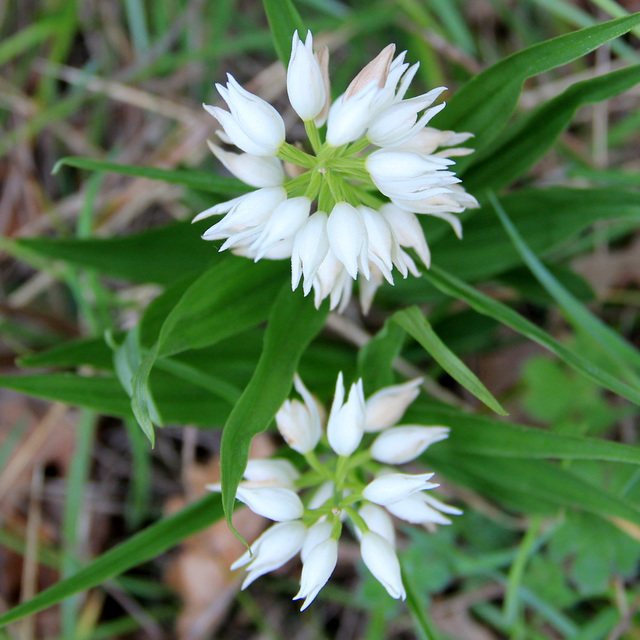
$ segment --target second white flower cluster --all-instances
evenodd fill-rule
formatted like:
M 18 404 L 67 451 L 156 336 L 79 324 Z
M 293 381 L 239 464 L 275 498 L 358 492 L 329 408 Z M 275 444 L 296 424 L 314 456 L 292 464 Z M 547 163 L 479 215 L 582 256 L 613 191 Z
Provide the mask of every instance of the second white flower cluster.
M 442 426 L 396 425 L 417 395 L 421 379 L 381 389 L 365 400 L 361 379 L 353 384 L 346 399 L 343 377 L 339 374 L 333 403 L 327 421 L 323 408 L 296 375 L 295 387 L 302 400 L 287 400 L 276 415 L 278 429 L 290 447 L 305 458 L 308 469 L 302 472 L 287 459 L 281 458 L 249 461 L 235 497 L 257 514 L 276 522 L 255 541 L 247 552 L 232 565 L 232 569 L 245 567 L 247 572 L 242 589 L 266 573 L 275 570 L 300 552 L 303 565 L 299 591 L 293 599 L 303 599 L 302 611 L 312 602 L 333 573 L 338 557 L 338 543 L 344 524 L 348 525 L 359 540 L 363 562 L 394 599 L 406 599 L 396 550 L 396 537 L 392 516 L 414 524 L 451 524 L 446 514 L 461 514 L 460 510 L 442 502 L 426 492 L 439 486 L 430 482 L 433 473 L 413 474 L 400 473 L 386 465 L 403 464 L 415 459 L 432 444 L 447 438 L 449 429 Z M 328 444 L 328 452 L 338 455 L 317 456 L 318 443 Z M 210 490 L 219 491 L 220 485 L 208 485 Z
M 419 65 L 405 62 L 405 51 L 395 57 L 395 45 L 389 45 L 358 73 L 345 92 L 331 104 L 327 47 L 314 54 L 311 32 L 303 43 L 296 32 L 293 37 L 291 58 L 287 69 L 287 91 L 292 107 L 304 122 L 309 141 L 308 150 L 286 143 L 284 121 L 274 107 L 243 88 L 230 74 L 227 85 L 215 85 L 230 110 L 204 105 L 223 127 L 216 133 L 223 143 L 234 145 L 244 153 L 233 153 L 211 143 L 212 152 L 236 177 L 258 190 L 204 210 L 194 220 L 226 214 L 202 236 L 208 240 L 225 240 L 220 247 L 251 258 L 291 259 L 293 290 L 302 282 L 305 296 L 313 287 L 316 306 L 329 296 L 331 308 L 344 309 L 350 300 L 353 282 L 360 274 L 360 300 L 366 313 L 377 289 L 384 279 L 393 284 L 393 267 L 403 276 L 420 274 L 407 249 L 411 249 L 428 268 L 431 254 L 416 214 L 430 214 L 450 222 L 459 238 L 462 232 L 457 214 L 478 202 L 459 185 L 460 179 L 451 171 L 452 157 L 471 153 L 470 149 L 452 148 L 472 136 L 425 126 L 445 105 L 431 106 L 445 88 L 441 87 L 412 98 L 404 98 Z M 324 143 L 320 132 L 327 124 Z

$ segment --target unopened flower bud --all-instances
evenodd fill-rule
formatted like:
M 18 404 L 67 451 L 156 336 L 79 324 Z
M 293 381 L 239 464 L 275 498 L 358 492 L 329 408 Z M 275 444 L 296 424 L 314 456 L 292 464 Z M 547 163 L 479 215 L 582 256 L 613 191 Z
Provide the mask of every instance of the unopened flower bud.
M 294 31 L 291 55 L 287 71 L 287 91 L 291 105 L 303 121 L 312 121 L 323 111 L 326 100 L 326 95 L 324 79 L 320 66 L 313 52 L 313 42 L 312 33 L 308 31 L 305 43 L 301 42 L 297 31 Z
M 435 474 L 431 473 L 414 475 L 410 474 L 392 473 L 379 476 L 367 485 L 362 493 L 364 498 L 378 505 L 385 506 L 401 500 L 419 491 L 435 488 L 439 485 L 427 481 Z
M 300 590 L 293 599 L 296 600 L 304 598 L 304 602 L 301 608 L 301 612 L 308 607 L 328 580 L 333 572 L 337 562 L 338 541 L 333 538 L 328 538 L 314 547 L 310 552 L 303 565 L 300 586 Z
M 266 530 L 239 559 L 231 565 L 231 571 L 246 565 L 248 573 L 242 585 L 243 590 L 258 578 L 263 575 L 280 567 L 300 551 L 307 532 L 306 526 L 299 521 L 277 523 Z
M 409 406 L 419 394 L 419 386 L 423 383 L 423 378 L 417 378 L 408 382 L 383 388 L 376 392 L 367 399 L 365 407 L 365 423 L 364 428 L 365 432 L 377 432 L 388 428 L 396 424 L 402 417 Z
M 400 465 L 413 460 L 425 451 L 431 444 L 446 439 L 449 433 L 449 428 L 438 426 L 399 426 L 383 432 L 376 439 L 370 449 L 372 457 L 376 461 L 388 464 Z
M 279 486 L 293 490 L 295 481 L 299 478 L 300 474 L 291 462 L 285 459 L 279 458 L 272 459 L 252 459 L 248 461 L 244 474 L 244 478 L 253 483 L 258 483 L 268 486 Z
M 206 110 L 218 120 L 228 138 L 238 147 L 248 153 L 260 156 L 275 156 L 285 140 L 285 127 L 284 122 L 277 110 L 264 100 L 244 89 L 231 74 L 227 74 L 229 79 L 226 87 L 216 83 L 216 88 L 229 107 L 230 112 L 215 106 L 203 105 Z
M 285 488 L 272 486 L 251 488 L 239 486 L 235 497 L 248 506 L 253 512 L 266 518 L 278 522 L 298 519 L 303 515 L 304 507 L 297 494 L 293 491 Z
M 207 141 L 209 147 L 216 157 L 233 175 L 248 185 L 259 188 L 279 186 L 283 184 L 285 176 L 281 161 L 277 157 L 265 156 L 259 156 L 246 153 L 239 154 L 228 152 L 217 146 L 210 141 Z
M 391 544 L 383 537 L 371 530 L 363 534 L 361 542 L 361 553 L 364 563 L 374 576 L 383 586 L 392 598 L 406 600 L 406 593 L 402 581 L 400 566 L 397 556 Z
M 364 412 L 364 398 L 362 380 L 352 384 L 347 402 L 342 404 L 345 396 L 342 371 L 338 376 L 333 404 L 328 421 L 327 435 L 331 448 L 341 456 L 349 456 L 354 452 L 360 443 L 363 434 Z
M 304 564 L 310 554 L 316 546 L 322 543 L 330 537 L 333 529 L 333 524 L 326 517 L 319 520 L 308 529 L 301 551 L 301 559 Z
M 366 503 L 359 509 L 358 513 L 365 522 L 369 529 L 386 539 L 395 548 L 395 530 L 393 522 L 387 510 L 381 507 L 371 503 Z M 355 532 L 360 541 L 362 537 L 362 532 L 356 527 Z
M 321 416 L 317 402 L 304 385 L 297 373 L 294 378 L 294 386 L 303 399 L 304 404 L 297 400 L 286 400 L 275 417 L 278 430 L 290 447 L 303 455 L 313 450 L 319 441 L 321 434 Z
M 435 507 L 428 503 L 429 494 L 417 492 L 397 502 L 387 505 L 386 508 L 391 514 L 401 519 L 414 524 L 424 524 L 431 523 L 443 525 L 447 525 L 451 524 L 451 520 L 445 516 Z M 458 514 L 462 513 L 461 511 L 449 506 L 436 500 L 435 503 L 441 505 L 449 510 L 448 512 Z

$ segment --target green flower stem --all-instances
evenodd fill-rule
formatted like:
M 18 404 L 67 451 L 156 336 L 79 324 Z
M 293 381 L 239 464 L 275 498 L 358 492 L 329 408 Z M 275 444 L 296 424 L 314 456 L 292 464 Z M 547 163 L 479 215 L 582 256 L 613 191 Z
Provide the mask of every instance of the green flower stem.
M 321 476 L 330 480 L 333 480 L 333 478 L 326 466 L 322 465 L 314 451 L 310 451 L 304 454 L 304 458 L 312 469 L 321 475 Z
M 299 176 L 286 182 L 284 186 L 288 196 L 293 197 L 306 194 L 307 189 L 312 177 L 312 171 L 307 171 Z
M 344 151 L 344 155 L 354 155 L 362 151 L 371 144 L 369 140 L 365 137 L 363 137 L 353 143 L 347 147 Z
M 314 121 L 312 120 L 310 121 L 304 121 L 305 129 L 313 150 L 316 155 L 319 153 L 322 145 L 318 129 Z
M 353 507 L 349 506 L 344 508 L 350 518 L 356 526 L 363 534 L 369 531 L 369 528 L 364 520 L 357 512 Z
M 359 468 L 368 462 L 371 458 L 371 454 L 369 449 L 362 451 L 355 455 L 349 458 L 348 469 L 349 470 L 356 468 Z
M 309 184 L 304 195 L 311 200 L 313 200 L 317 197 L 323 182 L 323 176 L 317 168 L 306 173 L 310 174 Z
M 335 199 L 332 197 L 327 181 L 323 180 L 321 184 L 320 189 L 318 196 L 318 210 L 330 214 L 332 210 L 336 203 Z
M 335 472 L 335 485 L 337 490 L 341 491 L 344 485 L 346 477 L 348 464 L 349 460 L 349 456 L 339 456 Z
M 317 163 L 317 161 L 315 157 L 305 152 L 290 144 L 285 142 L 280 148 L 277 155 L 281 160 L 295 164 L 309 169 L 315 167 Z
M 350 185 L 356 199 L 358 199 L 360 204 L 363 204 L 377 210 L 384 204 L 381 200 L 361 187 L 353 185 Z

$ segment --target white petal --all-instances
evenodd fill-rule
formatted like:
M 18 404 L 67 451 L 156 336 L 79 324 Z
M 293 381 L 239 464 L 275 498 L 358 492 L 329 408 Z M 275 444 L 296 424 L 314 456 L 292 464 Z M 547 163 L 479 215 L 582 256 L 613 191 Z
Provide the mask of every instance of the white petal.
M 239 486 L 236 494 L 236 498 L 245 504 L 255 513 L 264 517 L 278 522 L 298 519 L 303 515 L 304 509 L 302 503 L 296 493 L 288 489 L 277 487 L 269 487 L 247 488 Z
M 366 503 L 359 509 L 358 513 L 363 519 L 370 530 L 385 538 L 395 549 L 395 530 L 393 522 L 387 510 L 381 507 L 371 503 Z M 356 527 L 355 532 L 360 541 L 362 537 L 362 532 Z
M 248 461 L 244 474 L 244 478 L 249 481 L 261 483 L 293 489 L 295 481 L 301 476 L 292 463 L 288 460 L 281 458 L 273 458 L 271 459 L 252 459 Z
M 363 436 L 364 412 L 364 400 L 362 380 L 359 380 L 351 386 L 347 402 L 342 405 L 344 395 L 342 379 L 342 373 L 340 373 L 336 390 L 336 394 L 327 426 L 327 438 L 332 449 L 341 456 L 349 456 L 356 450 Z
M 326 229 L 327 221 L 327 214 L 321 211 L 317 211 L 307 219 L 303 226 L 295 235 L 291 257 L 292 271 L 292 290 L 296 289 L 303 274 L 304 278 L 303 292 L 305 296 L 309 294 L 317 272 L 329 249 L 329 241 Z
M 328 580 L 333 572 L 337 562 L 337 552 L 338 544 L 335 539 L 329 538 L 312 549 L 303 566 L 299 591 L 293 599 L 295 600 L 305 598 L 301 611 L 308 607 Z
M 301 559 L 304 564 L 307 561 L 308 557 L 311 552 L 318 544 L 322 543 L 329 538 L 333 529 L 333 523 L 328 520 L 324 517 L 309 528 L 306 535 L 301 551 Z
M 386 506 L 404 499 L 416 492 L 440 486 L 427 481 L 435 474 L 431 473 L 417 475 L 394 473 L 379 476 L 366 486 L 362 493 L 364 498 L 374 503 L 382 506 Z
M 357 278 L 359 263 L 362 267 L 361 260 L 362 253 L 366 254 L 366 229 L 360 213 L 352 206 L 345 202 L 339 202 L 334 207 L 327 221 L 327 233 L 330 246 L 335 256 L 344 266 L 346 270 L 353 279 Z
M 379 435 L 372 445 L 370 450 L 373 459 L 379 462 L 396 465 L 408 462 L 419 456 L 431 445 L 447 438 L 449 433 L 449 428 L 438 426 L 425 427 L 421 426 L 399 426 L 386 431 Z
M 322 72 L 319 64 L 313 53 L 313 42 L 312 33 L 308 31 L 305 45 L 301 42 L 296 31 L 293 36 L 291 55 L 287 71 L 287 91 L 291 105 L 302 120 L 307 121 L 314 120 L 323 110 L 326 98 L 325 86 Z
M 409 406 L 419 394 L 419 386 L 423 383 L 423 378 L 417 378 L 408 382 L 383 388 L 376 392 L 367 399 L 365 407 L 365 424 L 364 428 L 366 432 L 377 432 L 388 428 L 396 424 L 402 417 Z
M 400 566 L 396 554 L 389 542 L 372 530 L 363 534 L 361 542 L 361 552 L 364 563 L 374 576 L 384 587 L 392 598 L 406 600 L 406 593 L 402 582 Z
M 247 184 L 257 188 L 278 186 L 283 184 L 285 176 L 281 161 L 277 157 L 252 155 L 247 153 L 239 154 L 228 152 L 208 141 L 208 146 L 214 154 L 232 174 Z

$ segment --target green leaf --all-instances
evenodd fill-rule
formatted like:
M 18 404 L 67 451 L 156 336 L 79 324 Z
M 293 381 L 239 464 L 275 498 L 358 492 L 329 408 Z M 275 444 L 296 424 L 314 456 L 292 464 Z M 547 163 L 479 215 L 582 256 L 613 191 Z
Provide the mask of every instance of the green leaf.
M 525 501 L 530 497 L 541 505 L 545 504 L 559 508 L 575 508 L 605 517 L 617 517 L 640 525 L 640 511 L 636 506 L 621 498 L 553 463 L 541 460 L 512 459 L 447 452 L 445 448 L 433 447 L 424 456 L 428 462 L 453 479 L 498 500 L 526 510 Z
M 473 373 L 440 339 L 435 333 L 430 324 L 418 307 L 411 307 L 394 314 L 393 320 L 422 345 L 425 350 L 460 384 L 495 412 L 501 415 L 508 415 L 500 404 Z
M 536 277 L 558 304 L 569 321 L 573 324 L 576 329 L 583 331 L 594 339 L 595 343 L 603 348 L 605 352 L 619 360 L 634 367 L 640 367 L 640 352 L 589 311 L 571 294 L 559 283 L 528 246 L 492 192 L 489 196 L 499 218 L 513 243 L 524 261 Z M 634 372 L 630 377 L 635 386 L 640 382 Z
M 56 604 L 68 597 L 96 586 L 103 582 L 153 558 L 169 549 L 188 537 L 206 528 L 221 518 L 222 514 L 220 499 L 215 495 L 209 495 L 188 506 L 176 514 L 159 521 L 103 554 L 84 568 L 68 578 L 53 585 L 29 600 L 0 615 L 0 627 L 38 612 Z
M 538 458 L 552 458 L 612 461 L 640 465 L 640 447 L 632 446 L 597 438 L 566 435 L 555 432 L 497 420 L 488 417 L 474 416 L 452 409 L 423 404 L 410 408 L 409 417 L 421 424 L 440 424 L 451 427 L 450 437 L 437 445 L 452 455 L 463 454 L 529 459 Z
M 554 187 L 547 189 L 523 189 L 501 198 L 502 205 L 532 249 L 543 257 L 596 221 L 605 220 L 621 220 L 640 221 L 640 194 L 630 189 L 619 188 L 575 189 L 563 187 Z M 500 223 L 489 204 L 473 212 L 464 224 L 464 241 L 460 240 L 451 233 L 429 244 L 432 248 L 433 262 L 445 270 L 464 280 L 479 281 L 489 278 L 521 264 L 521 259 L 513 244 L 502 230 Z
M 384 325 L 373 338 L 362 347 L 358 352 L 357 360 L 358 364 L 358 377 L 363 380 L 365 395 L 370 395 L 382 387 L 394 385 L 393 362 L 402 349 L 406 334 L 403 328 L 393 321 L 387 320 Z
M 53 173 L 57 173 L 63 165 L 86 170 L 110 172 L 136 177 L 141 177 L 173 184 L 179 184 L 192 189 L 214 193 L 224 196 L 235 196 L 247 193 L 250 189 L 247 185 L 235 178 L 228 178 L 202 172 L 192 171 L 181 171 L 120 164 L 112 162 L 81 157 L 66 157 L 59 160 L 54 166 Z
M 205 272 L 186 289 L 163 323 L 157 341 L 143 359 L 132 380 L 132 410 L 145 434 L 153 441 L 153 424 L 163 424 L 162 415 L 157 410 L 148 382 L 150 373 L 157 358 L 174 354 L 187 350 L 208 346 L 239 333 L 265 320 L 280 282 L 284 279 L 281 275 L 285 268 L 279 261 L 263 261 L 258 265 L 242 258 L 228 257 Z
M 567 63 L 586 54 L 610 40 L 625 34 L 640 23 L 640 12 L 627 17 L 613 20 L 554 38 L 527 48 L 504 59 L 477 75 L 452 97 L 447 106 L 433 121 L 435 128 L 459 131 L 469 131 L 475 134 L 475 148 L 481 150 L 493 139 L 506 124 L 515 108 L 525 80 L 535 75 L 540 74 Z M 461 158 L 458 162 L 458 168 L 467 166 L 468 160 Z
M 569 125 L 576 110 L 584 105 L 609 99 L 631 88 L 640 82 L 640 65 L 636 65 L 574 84 L 558 96 L 545 103 L 515 123 L 496 142 L 471 158 L 471 166 L 464 174 L 464 187 L 472 193 L 478 189 L 492 188 L 498 190 L 525 172 L 547 151 L 565 128 Z
M 324 304 L 320 310 L 316 310 L 311 299 L 303 297 L 301 291 L 292 292 L 287 282 L 282 288 L 273 305 L 264 339 L 264 347 L 254 374 L 238 402 L 233 409 L 223 430 L 221 446 L 221 474 L 223 505 L 229 526 L 233 528 L 231 521 L 236 490 L 246 466 L 250 443 L 253 437 L 267 428 L 289 393 L 299 360 L 307 346 L 323 327 L 328 313 L 328 305 Z
M 287 67 L 290 58 L 293 33 L 296 29 L 301 39 L 305 39 L 307 30 L 301 17 L 291 0 L 263 0 L 264 6 L 276 51 L 282 63 Z
M 17 359 L 17 364 L 22 367 L 73 367 L 86 364 L 90 364 L 97 369 L 109 371 L 113 369 L 113 352 L 107 345 L 104 338 L 84 338 L 73 340 L 38 353 L 24 355 Z M 118 333 L 114 337 L 119 343 L 122 339 L 124 334 Z
M 212 243 L 203 241 L 200 237 L 208 221 L 192 225 L 188 222 L 166 225 L 157 229 L 127 236 L 104 239 L 69 239 L 29 238 L 16 241 L 17 245 L 44 257 L 66 261 L 71 264 L 96 270 L 101 273 L 135 282 L 150 282 L 168 285 L 188 276 L 200 273 L 212 263 L 220 259 L 216 246 Z
M 63 373 L 24 376 L 0 376 L 0 387 L 14 390 L 29 395 L 45 399 L 88 408 L 107 415 L 120 416 L 130 416 L 129 402 L 126 395 L 118 381 L 115 377 L 89 377 Z
M 436 266 L 432 266 L 424 276 L 440 290 L 458 300 L 463 300 L 479 313 L 489 316 L 510 327 L 515 331 L 539 344 L 595 383 L 616 393 L 635 403 L 640 405 L 640 393 L 620 380 L 603 371 L 589 360 L 561 344 L 545 332 L 505 305 L 485 295 Z

